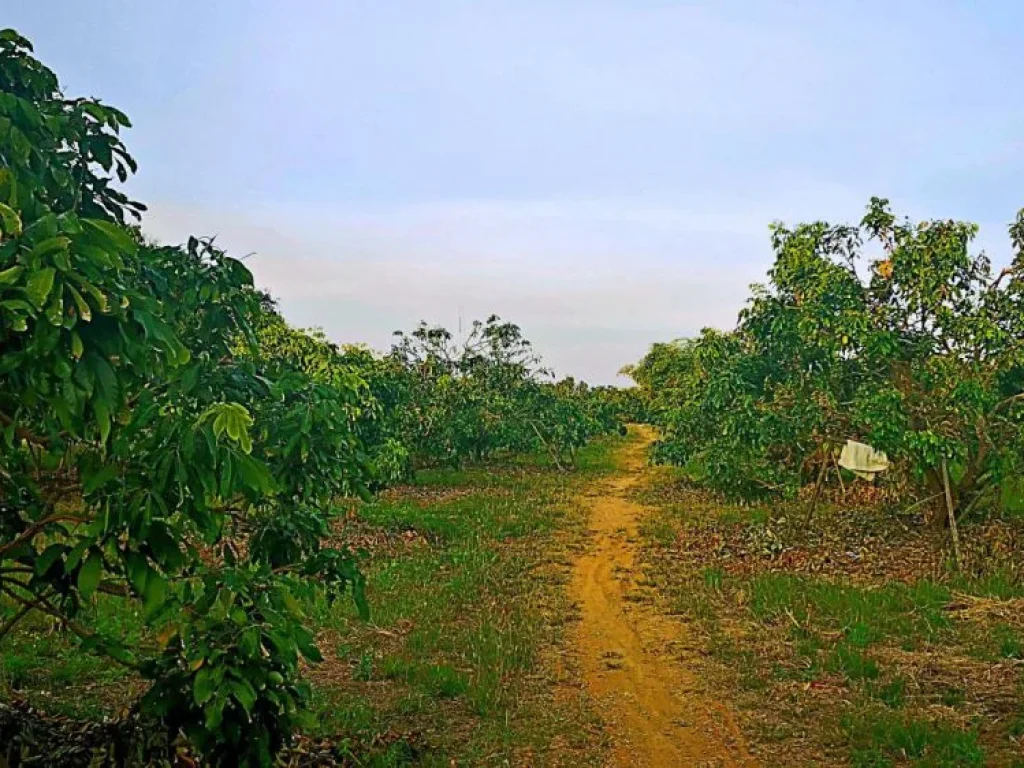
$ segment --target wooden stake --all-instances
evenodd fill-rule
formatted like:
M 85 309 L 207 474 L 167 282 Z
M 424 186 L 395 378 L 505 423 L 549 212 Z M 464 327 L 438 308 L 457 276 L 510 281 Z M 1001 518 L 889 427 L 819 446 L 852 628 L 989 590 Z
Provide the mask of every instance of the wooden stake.
M 838 462 L 838 457 L 834 450 L 829 452 L 836 469 L 837 474 L 840 484 L 843 496 L 843 500 L 845 501 L 846 491 L 845 481 L 843 481 L 841 468 Z

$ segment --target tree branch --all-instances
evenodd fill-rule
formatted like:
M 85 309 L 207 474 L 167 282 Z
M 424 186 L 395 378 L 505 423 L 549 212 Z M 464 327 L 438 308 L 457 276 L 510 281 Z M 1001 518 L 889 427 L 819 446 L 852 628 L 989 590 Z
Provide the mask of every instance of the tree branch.
M 994 406 L 989 413 L 990 416 L 995 414 L 998 411 L 1011 405 L 1017 401 L 1024 400 L 1024 392 L 1022 392 L 1005 399 Z
M 68 515 L 52 515 L 31 525 L 22 533 L 9 543 L 0 546 L 0 557 L 3 557 L 8 551 L 29 540 L 49 525 L 59 522 L 67 522 L 84 523 L 88 520 Z
M 22 619 L 37 606 L 32 603 L 25 603 L 17 613 L 0 628 L 0 643 L 6 636 Z
M 62 621 L 67 628 L 81 640 L 90 640 L 99 636 L 95 633 L 91 633 L 82 626 L 65 615 L 51 604 L 45 595 L 39 596 L 34 600 L 20 596 L 5 585 L 0 585 L 0 592 L 2 592 L 23 606 L 27 606 L 29 610 L 36 608 Z M 139 665 L 119 659 L 106 653 L 106 655 L 121 665 L 138 671 Z
M 23 427 L 15 426 L 14 431 L 15 436 L 33 445 L 48 448 L 50 442 L 37 436 L 29 430 Z M 7 426 L 15 425 L 13 418 L 0 411 L 0 425 Z

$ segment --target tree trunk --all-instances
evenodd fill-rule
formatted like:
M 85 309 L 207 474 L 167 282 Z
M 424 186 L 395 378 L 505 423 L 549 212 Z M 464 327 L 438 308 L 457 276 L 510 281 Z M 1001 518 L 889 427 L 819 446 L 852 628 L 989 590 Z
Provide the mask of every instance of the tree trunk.
M 927 475 L 929 495 L 933 496 L 937 499 L 942 497 L 945 493 L 945 487 L 943 481 L 942 474 L 937 470 L 933 469 L 929 469 Z M 942 529 L 948 524 L 948 515 L 940 503 L 938 507 L 930 508 L 929 513 L 930 517 L 926 521 L 931 528 Z
M 942 470 L 945 498 L 948 516 L 948 523 L 950 528 L 953 548 L 954 560 L 955 569 L 959 570 L 961 566 L 961 561 L 960 543 L 955 511 L 949 480 L 947 462 L 944 458 L 942 464 Z
M 815 511 L 822 488 L 824 480 L 829 463 L 829 459 L 827 454 L 822 456 L 821 463 L 817 479 L 813 496 L 808 506 L 805 518 L 805 522 L 809 523 Z M 828 449 L 823 448 L 823 452 Z

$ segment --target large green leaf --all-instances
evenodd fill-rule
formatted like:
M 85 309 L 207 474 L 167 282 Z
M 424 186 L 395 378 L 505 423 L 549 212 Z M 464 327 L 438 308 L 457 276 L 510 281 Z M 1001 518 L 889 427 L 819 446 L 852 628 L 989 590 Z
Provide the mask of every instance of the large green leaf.
M 77 581 L 78 590 L 84 598 L 88 598 L 95 592 L 99 585 L 102 576 L 103 562 L 102 557 L 98 551 L 92 551 L 82 564 L 78 574 Z
M 4 203 L 0 203 L 0 234 L 3 238 L 10 237 L 19 237 L 22 233 L 22 222 L 20 217 L 17 212 L 8 205 Z
M 16 283 L 24 270 L 24 266 L 17 265 L 0 271 L 0 286 L 7 285 L 11 285 Z
M 200 705 L 205 704 L 212 697 L 216 687 L 211 668 L 207 666 L 203 666 L 197 672 L 193 680 L 193 697 L 195 702 Z
M 163 607 L 166 601 L 167 595 L 167 582 L 159 573 L 151 570 L 147 578 L 143 594 L 143 607 L 144 615 L 147 620 L 155 617 Z
M 52 267 L 45 267 L 30 273 L 26 285 L 26 292 L 29 298 L 37 307 L 42 308 L 53 287 L 56 270 Z

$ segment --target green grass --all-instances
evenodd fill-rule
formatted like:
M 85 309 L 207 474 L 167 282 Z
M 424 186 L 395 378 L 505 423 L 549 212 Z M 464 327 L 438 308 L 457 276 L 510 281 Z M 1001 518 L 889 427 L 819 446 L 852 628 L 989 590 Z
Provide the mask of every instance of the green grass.
M 898 709 L 904 706 L 906 702 L 906 681 L 901 677 L 897 677 L 887 682 L 874 684 L 869 687 L 868 692 L 871 697 L 882 702 L 891 709 Z
M 398 657 L 386 657 L 380 665 L 379 680 L 400 680 L 417 688 L 424 693 L 430 696 L 443 699 L 455 698 L 467 693 L 470 688 L 470 681 L 466 674 L 443 664 L 425 664 Z
M 863 652 L 847 643 L 840 643 L 833 650 L 826 663 L 826 668 L 830 671 L 844 674 L 849 680 L 876 680 L 879 676 L 879 668 L 877 663 Z
M 958 590 L 975 596 L 1006 600 L 1024 597 L 1024 583 L 1019 574 L 1015 574 L 1005 567 L 997 567 L 981 576 L 972 577 L 958 576 L 952 579 L 952 586 Z
M 998 623 L 992 629 L 991 636 L 998 646 L 998 656 L 1005 659 L 1014 659 L 1019 660 L 1024 659 L 1024 641 L 1019 633 L 1011 627 L 1003 623 Z
M 702 570 L 702 576 L 704 584 L 707 588 L 713 590 L 720 590 L 724 582 L 725 575 L 723 569 L 716 567 L 709 567 Z
M 135 678 L 132 672 L 110 660 L 81 650 L 77 638 L 48 617 L 36 613 L 25 619 L 4 641 L 3 651 L 0 655 L 0 697 L 7 698 L 17 696 L 46 711 L 67 716 L 94 719 L 110 714 L 128 703 L 130 695 L 129 686 Z M 85 620 L 106 636 L 123 637 L 129 646 L 138 644 L 145 633 L 142 618 L 116 598 L 99 595 L 85 609 Z
M 865 647 L 884 638 L 896 638 L 909 648 L 934 639 L 949 627 L 949 619 L 942 610 L 952 596 L 946 587 L 924 579 L 912 584 L 892 583 L 870 588 L 829 580 L 786 573 L 763 573 L 750 580 L 751 612 L 762 621 L 794 620 L 802 625 L 811 624 L 826 630 L 843 632 L 854 645 Z
M 844 727 L 852 745 L 852 763 L 858 768 L 878 768 L 900 764 L 936 768 L 966 768 L 985 765 L 985 752 L 979 744 L 977 733 L 970 730 L 961 730 L 950 725 L 905 717 L 887 710 L 868 713 L 861 713 L 845 722 Z

